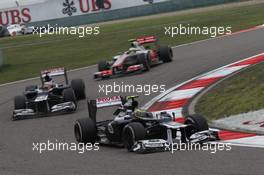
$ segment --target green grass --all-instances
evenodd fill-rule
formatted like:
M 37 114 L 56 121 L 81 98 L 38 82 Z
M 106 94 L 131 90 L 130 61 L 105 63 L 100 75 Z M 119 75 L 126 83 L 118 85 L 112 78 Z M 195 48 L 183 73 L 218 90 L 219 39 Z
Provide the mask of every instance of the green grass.
M 210 120 L 217 119 L 224 117 L 229 117 L 227 116 L 258 110 L 264 108 L 264 63 L 261 63 L 246 70 L 222 82 L 207 93 L 199 100 L 196 106 L 196 112 L 203 115 Z
M 91 65 L 96 63 L 101 59 L 108 59 L 118 52 L 126 50 L 129 46 L 128 39 L 143 35 L 155 35 L 159 37 L 161 43 L 173 45 L 177 45 L 207 38 L 210 36 L 203 36 L 199 35 L 191 36 L 179 36 L 172 38 L 167 35 L 164 35 L 164 26 L 176 26 L 180 24 L 189 24 L 193 26 L 232 26 L 232 30 L 235 31 L 264 23 L 264 12 L 263 14 L 264 4 L 244 7 L 239 7 L 227 9 L 196 13 L 185 15 L 170 16 L 150 19 L 137 19 L 131 22 L 123 22 L 112 24 L 105 24 L 100 26 L 101 30 L 101 34 L 97 36 L 88 36 L 84 38 L 79 38 L 76 36 L 45 36 L 41 38 L 34 36 L 22 36 L 11 38 L 4 38 L 0 39 L 0 46 L 3 50 L 5 59 L 4 62 L 4 66 L 0 72 L 0 84 L 21 79 L 37 76 L 40 70 L 51 67 L 63 66 L 70 69 Z

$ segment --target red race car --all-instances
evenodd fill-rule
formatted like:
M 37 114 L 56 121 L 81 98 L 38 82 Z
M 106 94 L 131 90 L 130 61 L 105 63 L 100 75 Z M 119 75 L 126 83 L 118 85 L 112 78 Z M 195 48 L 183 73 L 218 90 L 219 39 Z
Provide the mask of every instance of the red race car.
M 94 73 L 94 79 L 98 79 L 107 78 L 139 71 L 149 71 L 152 66 L 155 65 L 168 62 L 172 62 L 173 54 L 171 47 L 164 45 L 159 45 L 156 36 L 146 36 L 144 37 L 138 37 L 140 38 L 130 40 L 131 44 L 131 48 L 127 51 L 119 55 L 113 57 L 112 61 L 100 61 L 98 64 L 98 72 Z

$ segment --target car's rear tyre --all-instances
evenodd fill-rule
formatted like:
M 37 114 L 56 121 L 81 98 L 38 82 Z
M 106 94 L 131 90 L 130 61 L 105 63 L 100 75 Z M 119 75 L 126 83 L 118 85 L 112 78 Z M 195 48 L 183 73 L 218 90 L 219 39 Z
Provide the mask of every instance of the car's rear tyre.
M 20 109 L 26 109 L 26 100 L 25 96 L 15 96 L 14 103 L 14 108 L 15 110 Z
M 110 68 L 110 66 L 108 62 L 104 60 L 105 61 L 100 61 L 98 64 L 98 70 L 99 72 L 107 70 L 111 69 Z
M 158 54 L 160 58 L 163 62 L 171 62 L 172 60 L 173 54 L 172 50 L 169 46 L 163 45 L 161 45 L 158 49 Z
M 75 79 L 71 81 L 71 86 L 74 91 L 75 95 L 77 100 L 81 100 L 86 98 L 85 85 L 83 80 L 81 79 Z
M 135 145 L 136 141 L 145 139 L 146 135 L 146 131 L 144 127 L 141 123 L 137 122 L 133 122 L 128 124 L 123 128 L 122 135 L 122 140 L 125 148 L 129 151 L 133 151 L 133 146 Z
M 144 66 L 144 70 L 147 71 L 151 70 L 150 69 L 150 63 L 149 54 L 141 54 L 140 56 L 139 54 L 138 60 L 139 58 L 139 63 L 143 65 Z
M 72 102 L 76 103 L 76 97 L 73 89 L 71 88 L 67 88 L 69 89 L 64 89 L 62 93 L 64 101 L 67 102 Z
M 184 124 L 190 125 L 186 128 L 186 137 L 189 139 L 190 136 L 195 133 L 198 132 L 206 130 L 210 129 L 209 128 L 207 121 L 205 118 L 198 114 L 194 114 L 194 115 L 187 116 L 187 117 Z
M 97 130 L 95 122 L 90 118 L 82 118 L 77 120 L 74 126 L 74 129 L 75 137 L 78 143 L 95 143 L 97 139 Z

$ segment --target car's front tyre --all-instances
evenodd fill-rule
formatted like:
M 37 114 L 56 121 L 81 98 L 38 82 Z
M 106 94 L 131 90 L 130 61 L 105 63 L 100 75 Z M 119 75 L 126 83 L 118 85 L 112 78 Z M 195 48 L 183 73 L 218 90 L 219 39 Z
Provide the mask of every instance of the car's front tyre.
M 67 102 L 74 102 L 76 105 L 76 98 L 74 90 L 71 88 L 67 88 L 69 89 L 64 89 L 62 93 L 64 101 Z
M 137 122 L 133 122 L 128 124 L 123 128 L 122 135 L 122 140 L 125 148 L 129 151 L 133 151 L 133 146 L 134 148 L 135 144 L 138 140 L 142 140 L 145 139 L 146 135 L 146 131 L 144 127 L 141 123 Z
M 172 49 L 168 46 L 164 45 L 161 45 L 158 49 L 158 53 L 160 60 L 161 60 L 166 63 L 167 62 L 171 62 L 173 57 L 173 53 Z
M 26 100 L 25 96 L 21 96 L 23 95 L 19 96 L 15 96 L 14 101 L 14 108 L 15 110 L 20 109 L 26 109 Z
M 194 115 L 187 116 L 187 117 L 184 124 L 188 125 L 186 129 L 186 137 L 189 139 L 191 135 L 196 133 L 197 132 L 208 130 L 209 128 L 207 121 L 204 117 L 198 114 L 194 114 Z
M 138 56 L 139 62 L 141 64 L 144 66 L 144 70 L 147 71 L 149 71 L 151 67 L 150 64 L 149 54 L 142 54 Z
M 99 72 L 107 70 L 110 70 L 110 65 L 107 61 L 103 60 L 104 61 L 100 61 L 98 64 L 98 70 Z

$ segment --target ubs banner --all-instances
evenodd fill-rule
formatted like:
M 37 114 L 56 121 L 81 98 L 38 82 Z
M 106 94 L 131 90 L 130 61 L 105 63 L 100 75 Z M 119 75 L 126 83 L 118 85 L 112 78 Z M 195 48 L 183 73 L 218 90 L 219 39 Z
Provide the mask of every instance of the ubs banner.
M 80 15 L 95 13 L 99 13 L 102 11 L 109 11 L 118 9 L 131 7 L 145 5 L 151 3 L 156 3 L 168 1 L 169 0 L 105 0 L 104 9 L 99 9 L 96 5 L 96 0 L 46 0 L 41 3 L 23 6 L 17 5 L 16 7 L 5 9 L 0 9 L 0 25 L 4 25 L 33 22 L 42 21 L 61 18 Z

